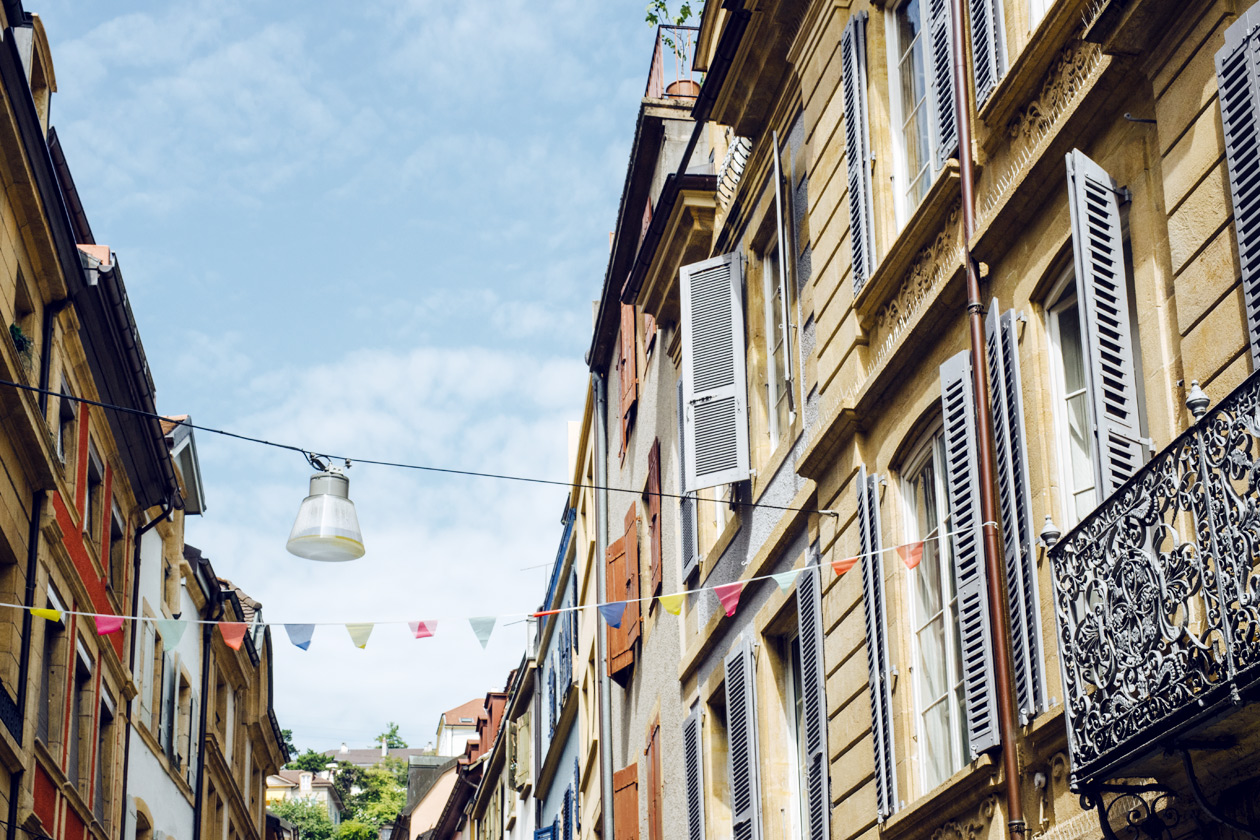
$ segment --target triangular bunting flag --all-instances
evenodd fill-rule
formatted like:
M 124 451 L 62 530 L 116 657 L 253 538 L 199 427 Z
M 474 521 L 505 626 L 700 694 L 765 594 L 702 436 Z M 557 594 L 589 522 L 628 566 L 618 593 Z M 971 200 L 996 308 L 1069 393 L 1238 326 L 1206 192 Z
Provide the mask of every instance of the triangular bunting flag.
M 622 617 L 626 607 L 626 601 L 619 601 L 600 605 L 598 607 L 600 614 L 609 626 L 615 629 L 621 627 Z
M 421 621 L 409 622 L 409 626 L 415 638 L 419 639 L 433 636 L 436 631 L 437 625 L 437 621 Z
M 472 629 L 484 650 L 487 646 L 496 622 L 496 617 L 478 617 L 470 618 L 469 622 Z
M 745 584 L 744 580 L 738 582 L 716 586 L 714 590 L 722 605 L 727 617 L 733 616 L 736 611 L 741 592 Z
M 347 623 L 345 626 L 355 646 L 364 650 L 374 627 L 374 623 Z
M 781 591 L 785 593 L 789 591 L 794 583 L 799 570 L 793 570 L 791 571 L 772 575 L 771 577 L 779 587 Z
M 187 625 L 186 622 L 173 619 L 159 619 L 155 621 L 156 627 L 163 641 L 164 649 L 169 650 L 174 649 L 178 644 L 183 635 Z
M 658 601 L 665 610 L 667 612 L 673 615 L 679 615 L 687 593 L 678 593 L 676 594 L 658 596 Z
M 241 622 L 218 622 L 218 626 L 224 641 L 231 650 L 239 650 L 250 624 Z
M 539 617 L 545 617 L 559 614 L 562 610 L 557 609 L 555 610 L 549 610 L 532 613 L 532 617 L 538 618 Z
M 287 634 L 291 642 L 296 646 L 304 651 L 309 649 L 315 628 L 315 624 L 285 624 L 284 626 Z
M 123 624 L 124 618 L 120 616 L 94 615 L 96 630 L 98 635 L 107 635 L 119 632 Z
M 914 569 L 920 564 L 922 557 L 924 546 L 923 540 L 910 544 L 899 546 L 897 550 L 908 569 Z
M 33 616 L 56 622 L 61 622 L 62 618 L 62 614 L 59 610 L 50 608 L 32 608 L 30 611 Z
M 841 576 L 853 568 L 857 561 L 858 557 L 849 557 L 839 560 L 833 561 L 831 565 L 836 575 Z

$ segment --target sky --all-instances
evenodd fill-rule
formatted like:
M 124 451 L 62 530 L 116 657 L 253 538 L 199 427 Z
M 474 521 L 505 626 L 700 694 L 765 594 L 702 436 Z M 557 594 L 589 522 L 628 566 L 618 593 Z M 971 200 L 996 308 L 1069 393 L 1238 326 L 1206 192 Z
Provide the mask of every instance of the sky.
M 215 0 L 151 3 L 26 0 L 49 34 L 57 86 L 50 110 L 97 240 L 116 251 L 158 390 L 158 409 L 208 426 L 355 457 L 567 480 L 567 421 L 580 419 L 588 385 L 583 359 L 654 41 L 640 0 L 366 0 L 350 3 Z M 465 618 L 527 612 L 539 606 L 562 532 L 564 489 L 356 464 L 348 472 L 368 554 L 350 564 L 316 564 L 288 555 L 283 548 L 312 469 L 298 454 L 196 433 L 208 510 L 188 520 L 186 540 L 206 552 L 218 572 L 260 601 L 271 623 L 438 619 L 437 636 L 414 641 L 404 625 L 378 626 L 362 651 L 341 626 L 320 626 L 308 653 L 291 646 L 282 628 L 274 627 L 276 713 L 300 748 L 366 747 L 393 720 L 412 747 L 432 742 L 440 712 L 502 687 L 525 649 L 525 624 L 501 622 L 483 653 Z

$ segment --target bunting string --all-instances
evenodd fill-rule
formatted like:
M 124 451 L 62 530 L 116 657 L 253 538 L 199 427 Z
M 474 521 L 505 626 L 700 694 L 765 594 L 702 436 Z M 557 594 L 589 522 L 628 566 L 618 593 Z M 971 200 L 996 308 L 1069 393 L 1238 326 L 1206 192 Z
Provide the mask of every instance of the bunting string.
M 669 614 L 679 615 L 686 598 L 710 591 L 716 595 L 727 617 L 733 616 L 737 610 L 741 594 L 752 583 L 773 580 L 782 592 L 788 592 L 800 573 L 830 567 L 839 576 L 845 575 L 860 560 L 893 552 L 912 570 L 921 564 L 926 544 L 945 539 L 963 531 L 940 532 L 929 539 L 893 546 L 832 561 L 809 564 L 784 572 L 774 573 L 662 595 L 491 616 L 473 616 L 456 619 L 466 621 L 483 649 L 487 647 L 494 629 L 505 619 L 550 617 L 594 609 L 610 627 L 619 628 L 626 608 L 630 603 L 647 604 L 656 599 Z M 268 621 L 244 622 L 138 616 L 120 616 L 80 611 L 45 608 L 28 608 L 23 605 L 0 603 L 0 608 L 28 609 L 34 616 L 59 623 L 65 615 L 93 619 L 99 636 L 120 632 L 125 621 L 153 621 L 166 643 L 172 646 L 177 643 L 187 625 L 217 625 L 226 645 L 235 650 L 239 648 L 250 629 L 262 626 L 283 627 L 292 644 L 303 650 L 309 649 L 316 627 L 340 626 L 345 628 L 355 646 L 363 650 L 377 625 L 406 625 L 416 640 L 435 636 L 439 625 L 453 619 L 345 621 L 297 623 Z M 976 529 L 998 523 L 983 522 Z

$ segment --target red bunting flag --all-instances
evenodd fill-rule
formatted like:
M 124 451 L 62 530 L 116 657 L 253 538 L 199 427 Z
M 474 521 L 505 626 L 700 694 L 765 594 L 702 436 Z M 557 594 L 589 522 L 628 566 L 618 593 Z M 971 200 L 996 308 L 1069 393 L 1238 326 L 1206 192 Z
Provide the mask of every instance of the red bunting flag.
M 833 561 L 831 565 L 836 575 L 841 576 L 850 570 L 857 563 L 858 557 L 849 557 L 839 560 Z
M 908 569 L 914 569 L 920 564 L 922 557 L 924 546 L 923 540 L 910 544 L 899 546 L 897 550 Z
M 122 616 L 94 615 L 96 629 L 97 633 L 102 636 L 120 632 L 124 620 Z
M 538 618 L 539 617 L 544 617 L 559 614 L 562 610 L 557 609 L 555 610 L 540 611 L 532 614 L 532 617 Z
M 219 622 L 218 626 L 224 641 L 231 650 L 239 650 L 243 641 L 245 635 L 249 627 L 249 623 L 235 622 Z
M 436 632 L 437 622 L 432 620 L 427 621 L 421 621 L 409 622 L 410 627 L 416 639 L 431 637 Z
M 740 595 L 745 584 L 742 580 L 738 582 L 716 586 L 714 590 L 724 609 L 727 617 L 733 616 L 737 608 Z

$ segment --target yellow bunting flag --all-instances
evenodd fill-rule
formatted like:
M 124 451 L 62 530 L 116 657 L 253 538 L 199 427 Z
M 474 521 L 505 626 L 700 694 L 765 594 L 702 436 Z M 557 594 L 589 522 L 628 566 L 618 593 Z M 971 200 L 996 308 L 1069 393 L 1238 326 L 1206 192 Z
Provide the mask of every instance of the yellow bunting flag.
M 658 601 L 665 611 L 673 615 L 679 615 L 687 593 L 678 593 L 676 594 L 658 596 Z
M 59 610 L 50 608 L 32 608 L 30 611 L 33 616 L 56 622 L 61 622 L 62 618 L 62 614 Z
M 345 625 L 354 645 L 358 648 L 365 649 L 369 638 L 374 627 L 374 623 L 349 623 Z

